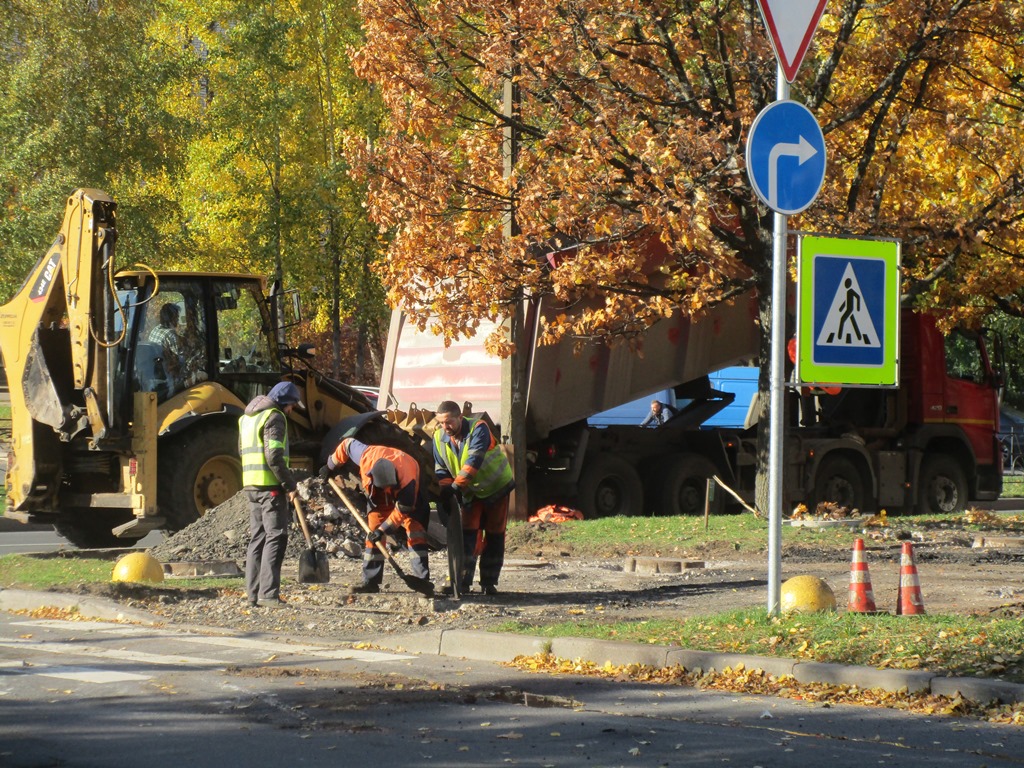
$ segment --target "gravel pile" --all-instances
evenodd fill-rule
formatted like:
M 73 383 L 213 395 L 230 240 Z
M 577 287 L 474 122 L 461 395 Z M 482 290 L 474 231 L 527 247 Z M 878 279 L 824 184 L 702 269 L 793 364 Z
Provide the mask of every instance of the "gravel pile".
M 150 550 L 151 554 L 163 563 L 221 561 L 232 560 L 243 566 L 249 539 L 249 505 L 245 492 L 239 492 L 192 524 L 172 535 Z M 364 539 L 362 530 L 348 512 L 336 506 L 337 500 L 332 490 L 323 486 L 318 478 L 309 478 L 300 483 L 300 494 L 309 498 L 303 502 L 303 508 L 312 541 L 316 549 L 327 554 L 332 558 L 361 558 Z M 293 521 L 286 552 L 288 557 L 298 557 L 306 547 L 300 527 Z M 355 503 L 362 503 L 350 496 Z

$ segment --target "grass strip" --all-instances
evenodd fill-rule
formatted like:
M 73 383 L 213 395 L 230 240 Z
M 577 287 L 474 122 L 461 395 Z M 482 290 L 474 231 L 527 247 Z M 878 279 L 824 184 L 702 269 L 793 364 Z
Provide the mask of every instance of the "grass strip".
M 942 672 L 957 676 L 975 676 L 1024 683 L 1024 632 L 1019 619 L 994 616 L 930 615 L 902 617 L 885 614 L 824 613 L 769 616 L 765 610 L 751 609 L 679 620 L 604 622 L 597 618 L 547 624 L 507 621 L 498 630 L 549 637 L 579 637 L 663 645 L 677 645 L 691 649 L 871 666 L 878 668 L 918 669 Z
M 55 590 L 90 583 L 110 583 L 116 560 L 62 556 L 58 554 L 14 554 L 0 557 L 0 587 L 42 590 Z M 241 577 L 218 577 L 210 578 L 168 579 L 150 587 L 168 590 L 192 590 L 199 586 L 204 588 L 235 587 L 240 583 Z

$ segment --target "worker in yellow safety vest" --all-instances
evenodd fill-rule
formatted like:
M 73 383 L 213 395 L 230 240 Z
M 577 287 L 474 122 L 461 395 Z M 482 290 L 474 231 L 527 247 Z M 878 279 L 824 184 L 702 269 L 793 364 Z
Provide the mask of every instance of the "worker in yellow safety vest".
M 279 382 L 265 395 L 257 395 L 248 405 L 239 421 L 239 452 L 242 463 L 242 482 L 250 507 L 250 540 L 247 551 L 245 574 L 248 601 L 251 606 L 278 608 L 286 605 L 280 596 L 281 570 L 285 554 L 291 517 L 291 503 L 298 493 L 290 465 L 286 414 L 297 407 L 303 407 L 299 390 L 293 382 Z
M 462 507 L 465 560 L 465 569 L 459 586 L 461 594 L 469 594 L 479 557 L 481 591 L 486 595 L 495 595 L 504 558 L 509 496 L 514 487 L 513 471 L 486 420 L 465 418 L 459 406 L 454 401 L 444 401 L 438 406 L 436 417 L 439 428 L 433 434 L 435 472 L 441 486 L 441 500 L 446 506 L 454 496 Z

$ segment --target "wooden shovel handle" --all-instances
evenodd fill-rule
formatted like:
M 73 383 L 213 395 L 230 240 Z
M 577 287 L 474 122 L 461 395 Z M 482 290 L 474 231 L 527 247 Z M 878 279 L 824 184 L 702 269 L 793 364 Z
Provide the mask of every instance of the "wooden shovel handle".
M 297 496 L 292 498 L 292 500 L 306 543 L 309 549 L 313 549 L 311 538 L 300 502 Z
M 355 506 L 348 498 L 341 486 L 332 478 L 328 478 L 329 483 L 335 492 L 347 507 L 351 514 L 363 529 L 368 536 L 372 532 L 367 522 L 358 511 Z M 397 568 L 398 567 L 393 557 L 381 541 L 374 542 L 374 544 L 385 557 Z

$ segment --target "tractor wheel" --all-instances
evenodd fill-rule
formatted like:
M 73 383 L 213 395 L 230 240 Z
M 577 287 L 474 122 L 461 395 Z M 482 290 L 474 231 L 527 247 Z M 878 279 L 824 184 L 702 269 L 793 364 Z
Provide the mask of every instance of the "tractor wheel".
M 198 519 L 208 511 L 230 499 L 242 489 L 241 464 L 238 452 L 238 439 L 237 430 L 221 424 L 205 427 L 201 425 L 180 436 L 166 439 L 158 447 L 158 503 L 161 513 L 166 519 L 166 529 L 173 532 L 185 527 Z

